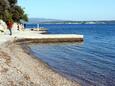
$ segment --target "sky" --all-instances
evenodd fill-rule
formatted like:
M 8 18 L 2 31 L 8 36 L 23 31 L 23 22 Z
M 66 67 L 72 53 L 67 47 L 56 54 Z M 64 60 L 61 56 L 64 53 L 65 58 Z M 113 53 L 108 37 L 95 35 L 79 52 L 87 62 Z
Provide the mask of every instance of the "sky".
M 79 20 L 77 21 L 82 20 L 115 20 L 115 0 L 18 0 L 18 4 L 23 7 L 25 11 L 30 18 L 44 18 L 53 19 L 70 20 Z

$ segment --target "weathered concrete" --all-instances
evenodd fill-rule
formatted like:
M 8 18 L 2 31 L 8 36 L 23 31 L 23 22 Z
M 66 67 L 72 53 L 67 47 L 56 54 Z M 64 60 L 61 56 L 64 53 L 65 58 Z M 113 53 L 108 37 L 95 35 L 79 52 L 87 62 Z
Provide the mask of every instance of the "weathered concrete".
M 83 42 L 83 35 L 71 34 L 37 34 L 37 32 L 33 32 L 29 31 L 29 33 L 27 30 L 26 32 L 15 34 L 12 36 L 15 37 L 17 39 L 19 40 L 17 41 L 25 41 L 25 40 L 29 42 L 29 41 L 33 40 L 32 41 L 40 43 L 49 43 L 50 41 L 50 43 L 65 42 Z

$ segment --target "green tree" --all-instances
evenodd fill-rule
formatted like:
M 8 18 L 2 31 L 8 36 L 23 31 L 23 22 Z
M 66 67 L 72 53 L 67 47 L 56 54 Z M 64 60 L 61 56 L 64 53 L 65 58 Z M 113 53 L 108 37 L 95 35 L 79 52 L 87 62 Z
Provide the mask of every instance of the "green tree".
M 28 21 L 27 13 L 26 15 L 24 11 L 20 6 L 17 5 L 17 0 L 0 0 L 0 19 L 4 20 L 5 21 L 9 20 L 10 19 L 11 19 L 15 22 L 20 22 L 20 20 Z
M 8 0 L 8 1 L 10 4 L 10 6 L 14 6 L 17 2 L 17 0 Z

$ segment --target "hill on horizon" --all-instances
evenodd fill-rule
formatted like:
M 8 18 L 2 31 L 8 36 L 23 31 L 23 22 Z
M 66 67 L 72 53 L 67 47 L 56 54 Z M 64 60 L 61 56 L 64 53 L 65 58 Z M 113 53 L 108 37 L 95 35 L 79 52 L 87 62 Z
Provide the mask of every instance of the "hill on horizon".
M 43 18 L 29 18 L 29 21 L 27 22 L 23 22 L 26 23 L 34 23 L 39 24 L 37 23 L 46 24 L 115 24 L 115 20 L 105 20 L 101 21 L 103 20 L 97 21 L 80 21 L 66 20 L 53 19 Z
M 39 23 L 50 22 L 57 21 L 61 21 L 63 20 L 54 19 L 42 18 L 29 18 L 28 24 L 29 23 Z

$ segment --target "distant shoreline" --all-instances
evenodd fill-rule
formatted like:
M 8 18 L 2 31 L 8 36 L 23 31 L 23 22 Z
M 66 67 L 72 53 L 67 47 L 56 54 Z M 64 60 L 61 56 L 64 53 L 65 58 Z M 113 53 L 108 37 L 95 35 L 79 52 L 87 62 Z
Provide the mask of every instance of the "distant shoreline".
M 32 23 L 36 23 L 40 24 L 38 23 L 43 24 L 115 24 L 115 20 L 95 20 L 85 21 L 81 21 L 67 20 L 62 20 L 52 19 L 38 18 L 29 18 L 29 21 L 26 23 L 30 23 L 28 22 Z

